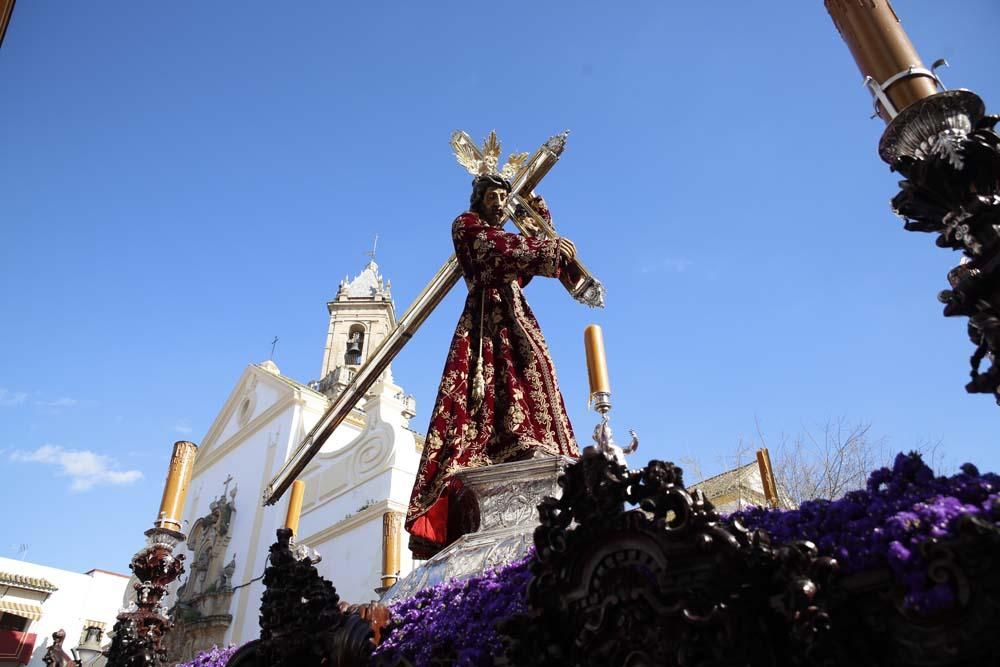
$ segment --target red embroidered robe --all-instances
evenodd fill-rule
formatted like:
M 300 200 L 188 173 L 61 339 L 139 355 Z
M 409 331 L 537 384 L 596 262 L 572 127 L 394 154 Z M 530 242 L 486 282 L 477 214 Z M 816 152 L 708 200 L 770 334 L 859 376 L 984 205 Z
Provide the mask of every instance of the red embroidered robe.
M 470 291 L 450 347 L 407 512 L 406 528 L 410 534 L 409 546 L 415 558 L 428 558 L 461 535 L 454 519 L 449 523 L 449 511 L 461 486 L 449 476 L 457 470 L 547 455 L 579 456 L 577 446 L 556 379 L 553 362 L 537 322 L 520 289 L 534 276 L 559 277 L 561 260 L 556 241 L 530 238 L 492 227 L 473 212 L 465 212 L 453 222 L 452 234 L 458 260 Z M 472 387 L 479 355 L 480 332 L 486 395 L 477 406 L 472 398 Z

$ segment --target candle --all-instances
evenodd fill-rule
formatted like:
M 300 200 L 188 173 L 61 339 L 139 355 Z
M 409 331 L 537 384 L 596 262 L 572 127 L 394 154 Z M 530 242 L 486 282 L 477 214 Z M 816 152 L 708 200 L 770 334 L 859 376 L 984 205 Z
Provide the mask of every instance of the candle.
M 837 28 L 852 54 L 863 76 L 869 76 L 881 85 L 891 80 L 885 93 L 898 112 L 915 102 L 938 92 L 936 82 L 929 74 L 922 72 L 892 80 L 893 77 L 912 68 L 924 69 L 924 65 L 908 37 L 888 0 L 870 0 L 864 3 L 853 0 L 825 0 L 826 7 Z M 893 118 L 879 103 L 879 115 L 887 122 Z
M 382 574 L 381 581 L 382 587 L 387 589 L 397 582 L 400 569 L 400 539 L 403 529 L 405 515 L 399 512 L 385 512 L 383 516 Z
M 600 326 L 592 324 L 585 327 L 584 338 L 591 396 L 596 393 L 610 393 L 610 385 L 606 361 L 605 351 L 602 331 Z
M 767 448 L 762 448 L 757 450 L 757 456 L 758 466 L 765 498 L 771 507 L 777 507 L 778 501 L 778 496 L 777 489 L 770 458 L 769 453 Z
M 197 449 L 194 443 L 186 441 L 179 441 L 174 444 L 172 456 L 169 465 L 160 507 L 157 519 L 153 524 L 159 527 L 181 532 L 181 520 L 189 484 L 192 476 Z
M 305 487 L 305 482 L 301 480 L 295 480 L 292 485 L 285 521 L 284 527 L 291 530 L 294 536 L 298 531 L 299 523 Z

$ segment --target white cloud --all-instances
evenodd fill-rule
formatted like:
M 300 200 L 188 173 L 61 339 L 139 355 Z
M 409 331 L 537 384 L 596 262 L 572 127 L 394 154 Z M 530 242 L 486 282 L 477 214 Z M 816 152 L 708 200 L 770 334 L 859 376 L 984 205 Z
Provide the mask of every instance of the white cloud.
M 76 399 L 67 397 L 63 397 L 52 401 L 36 401 L 35 405 L 43 407 L 72 407 L 78 405 L 79 401 Z
M 175 432 L 186 435 L 192 433 L 192 428 L 184 422 L 176 424 L 173 428 Z
M 684 258 L 668 258 L 661 258 L 654 263 L 645 265 L 640 268 L 640 273 L 652 273 L 662 272 L 685 273 L 694 263 L 692 260 Z
M 0 407 L 12 407 L 24 403 L 27 398 L 27 393 L 23 392 L 14 392 L 10 391 L 5 388 L 0 388 Z
M 13 451 L 9 459 L 16 462 L 34 462 L 59 466 L 61 475 L 71 477 L 71 491 L 86 491 L 98 485 L 121 485 L 134 483 L 143 477 L 142 472 L 137 470 L 117 470 L 117 463 L 110 457 L 85 450 L 79 451 L 65 449 L 59 446 L 46 444 L 33 451 Z

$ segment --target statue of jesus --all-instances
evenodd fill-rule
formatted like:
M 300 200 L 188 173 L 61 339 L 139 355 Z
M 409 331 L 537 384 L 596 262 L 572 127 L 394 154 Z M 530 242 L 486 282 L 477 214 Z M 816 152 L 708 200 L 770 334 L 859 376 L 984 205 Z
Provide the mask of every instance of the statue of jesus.
M 554 365 L 536 319 L 523 296 L 522 289 L 534 276 L 556 277 L 576 255 L 575 245 L 566 238 L 540 239 L 503 231 L 505 208 L 511 185 L 500 175 L 480 175 L 474 180 L 469 210 L 457 217 L 451 228 L 456 253 L 469 292 L 450 347 L 407 512 L 406 528 L 410 534 L 409 547 L 416 559 L 427 559 L 460 536 L 461 529 L 454 517 L 460 484 L 450 475 L 458 470 L 543 456 L 578 456 L 578 449 L 557 382 Z M 527 202 L 546 219 L 551 219 L 543 199 L 532 194 Z

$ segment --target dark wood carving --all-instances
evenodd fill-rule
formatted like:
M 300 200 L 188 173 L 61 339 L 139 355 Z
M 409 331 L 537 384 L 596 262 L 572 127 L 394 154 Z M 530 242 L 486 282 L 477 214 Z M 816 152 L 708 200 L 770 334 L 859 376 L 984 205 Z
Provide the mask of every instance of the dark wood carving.
M 685 490 L 681 468 L 659 460 L 632 471 L 596 452 L 568 467 L 561 479 L 562 497 L 545 499 L 539 507 L 540 523 L 534 534 L 536 552 L 525 613 L 500 623 L 507 651 L 496 665 L 537 666 L 589 665 L 638 667 L 644 665 L 699 667 L 967 667 L 996 663 L 994 637 L 1000 636 L 1000 527 L 969 515 L 959 520 L 957 538 L 928 541 L 922 546 L 927 578 L 954 590 L 954 601 L 933 612 L 918 612 L 903 605 L 905 590 L 887 569 L 842 575 L 834 559 L 821 556 L 810 542 L 774 543 L 765 534 L 722 519 L 700 492 Z M 310 561 L 293 553 L 285 530 L 272 548 L 261 615 L 262 638 L 244 647 L 230 660 L 229 667 L 371 665 L 371 623 L 385 619 L 385 607 L 350 608 L 340 604 L 332 585 L 320 577 Z M 383 664 L 404 665 L 404 659 L 383 657 Z M 446 653 L 438 663 L 451 664 Z
M 66 634 L 64 630 L 60 629 L 52 634 L 53 642 L 51 646 L 47 649 L 45 654 L 42 658 L 42 662 L 48 667 L 77 667 L 77 662 L 68 654 L 64 651 L 63 644 Z
M 270 560 L 264 576 L 265 592 L 262 598 L 260 617 L 261 632 L 260 639 L 245 646 L 230 659 L 228 667 L 303 667 L 368 665 L 373 647 L 371 626 L 358 613 L 341 611 L 339 598 L 333 585 L 321 576 L 308 556 L 295 553 L 290 544 L 291 530 L 278 529 L 276 542 L 270 547 Z
M 390 618 L 390 614 L 389 610 L 386 606 L 376 602 L 357 604 L 349 604 L 341 602 L 340 607 L 343 612 L 347 614 L 355 613 L 369 624 L 373 634 L 373 640 L 375 647 L 381 642 L 382 634 L 389 622 Z
M 565 471 L 561 499 L 547 498 L 540 507 L 541 524 L 535 532 L 536 558 L 528 591 L 528 612 L 501 625 L 508 649 L 502 665 L 673 665 L 774 667 L 788 665 L 871 667 L 887 665 L 969 667 L 996 662 L 994 644 L 984 638 L 1000 636 L 1000 530 L 995 524 L 968 515 L 960 520 L 956 539 L 926 541 L 923 548 L 929 581 L 948 584 L 956 600 L 933 612 L 912 610 L 903 605 L 904 590 L 887 569 L 842 575 L 834 559 L 819 556 L 811 543 L 771 544 L 765 533 L 748 531 L 735 522 L 723 521 L 699 492 L 686 492 L 679 467 L 656 460 L 641 470 L 629 471 L 601 455 L 586 456 Z
M 903 606 L 901 590 L 888 571 L 871 571 L 844 577 L 833 594 L 837 602 L 832 611 L 831 617 L 837 649 L 834 654 L 838 661 L 828 664 L 873 667 L 882 665 L 970 667 L 997 663 L 995 645 L 985 638 L 998 636 L 1000 629 L 1000 530 L 994 524 L 972 517 L 960 518 L 957 538 L 946 541 L 930 541 L 922 548 L 928 564 L 927 574 L 933 582 L 947 583 L 956 595 L 955 603 L 934 612 L 918 613 Z
M 735 524 L 723 524 L 711 504 L 698 492 L 685 491 L 680 468 L 658 460 L 633 472 L 600 454 L 592 454 L 567 469 L 561 481 L 563 492 L 561 499 L 546 498 L 540 507 L 541 524 L 535 531 L 536 561 L 528 594 L 529 613 L 508 622 L 502 630 L 508 639 L 508 662 L 517 665 L 781 665 L 810 664 L 828 642 L 829 618 L 826 608 L 826 586 L 836 571 L 835 560 L 818 557 L 815 548 L 806 542 L 773 548 L 762 534 L 752 534 Z

